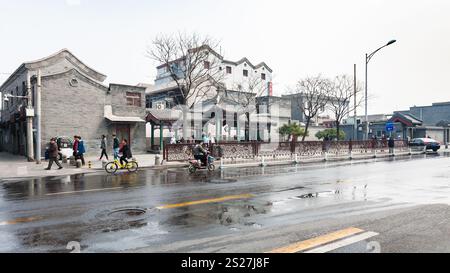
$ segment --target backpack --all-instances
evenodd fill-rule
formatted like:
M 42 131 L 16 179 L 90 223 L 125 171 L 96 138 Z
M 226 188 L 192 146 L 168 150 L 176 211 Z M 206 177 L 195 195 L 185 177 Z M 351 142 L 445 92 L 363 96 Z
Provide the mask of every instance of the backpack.
M 80 140 L 78 146 L 79 144 L 78 150 L 79 154 L 84 154 L 86 151 L 84 144 L 84 141 L 82 140 Z

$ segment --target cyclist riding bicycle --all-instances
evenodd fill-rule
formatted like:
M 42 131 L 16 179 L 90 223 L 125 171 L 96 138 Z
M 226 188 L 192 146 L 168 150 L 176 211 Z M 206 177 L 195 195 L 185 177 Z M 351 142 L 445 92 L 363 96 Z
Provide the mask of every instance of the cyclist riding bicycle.
M 127 166 L 128 162 L 127 158 L 128 159 L 132 158 L 132 155 L 131 150 L 126 139 L 123 139 L 122 142 L 122 147 L 119 152 L 123 153 L 122 154 L 122 156 L 120 158 L 120 164 L 123 166 Z M 125 165 L 124 163 L 125 161 Z

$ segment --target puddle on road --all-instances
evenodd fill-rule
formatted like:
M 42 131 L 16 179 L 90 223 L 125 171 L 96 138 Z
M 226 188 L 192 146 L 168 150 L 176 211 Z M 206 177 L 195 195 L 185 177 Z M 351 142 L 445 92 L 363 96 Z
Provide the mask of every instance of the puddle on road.
M 147 209 L 138 207 L 122 207 L 108 210 L 96 211 L 90 211 L 83 217 L 85 222 L 88 226 L 95 225 L 95 229 L 104 232 L 113 232 L 144 227 L 147 226 L 150 219 L 148 213 L 149 212 Z
M 305 199 L 314 198 L 323 197 L 332 196 L 338 194 L 340 194 L 336 191 L 325 191 L 321 192 L 309 193 L 297 196 L 292 197 L 292 199 Z
M 135 220 L 137 221 L 117 222 L 113 224 L 112 223 L 103 229 L 102 230 L 103 233 L 114 232 L 122 231 L 124 230 L 135 229 L 144 227 L 148 225 L 148 222 L 144 220 Z
M 163 220 L 159 224 L 170 227 L 176 226 L 191 227 L 203 226 L 211 224 L 218 224 L 222 226 L 237 228 L 237 230 L 239 225 L 250 227 L 258 228 L 262 227 L 250 220 L 252 216 L 264 214 L 268 213 L 271 209 L 273 203 L 267 202 L 260 204 L 244 202 L 240 204 L 212 204 L 207 206 L 197 207 L 184 207 L 176 210 L 166 211 L 169 215 Z

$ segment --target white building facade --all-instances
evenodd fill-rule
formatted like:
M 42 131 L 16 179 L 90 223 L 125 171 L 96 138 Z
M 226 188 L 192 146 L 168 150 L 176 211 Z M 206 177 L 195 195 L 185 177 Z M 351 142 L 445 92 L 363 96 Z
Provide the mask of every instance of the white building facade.
M 210 53 L 199 69 L 214 69 L 218 79 L 218 88 L 212 87 L 209 93 L 203 96 L 201 100 L 192 104 L 189 100 L 185 104 L 177 85 L 171 75 L 171 71 L 179 77 L 184 77 L 182 71 L 184 63 L 183 57 L 170 63 L 170 69 L 166 63 L 157 67 L 157 74 L 154 85 L 140 84 L 147 88 L 146 92 L 147 106 L 148 111 L 153 112 L 155 117 L 159 114 L 156 112 L 170 109 L 176 110 L 183 104 L 191 106 L 192 126 L 189 130 L 189 138 L 201 139 L 202 134 L 210 135 L 218 140 L 236 141 L 253 140 L 269 141 L 276 138 L 278 127 L 289 122 L 291 106 L 286 104 L 286 99 L 271 100 L 273 94 L 272 81 L 272 70 L 264 61 L 255 65 L 245 57 L 237 61 L 226 60 L 219 54 L 208 48 Z M 181 121 L 173 123 L 173 126 L 162 134 L 166 141 L 175 135 L 180 136 L 184 134 L 178 132 Z M 257 97 L 266 97 L 263 108 L 271 109 L 269 116 L 267 111 L 259 112 L 258 103 L 263 102 Z M 268 106 L 267 102 L 274 103 L 282 102 L 283 114 L 277 113 L 280 106 Z M 147 128 L 148 136 L 152 129 L 148 123 Z M 157 128 L 153 134 L 157 136 L 161 134 Z M 255 132 L 258 128 L 262 132 Z

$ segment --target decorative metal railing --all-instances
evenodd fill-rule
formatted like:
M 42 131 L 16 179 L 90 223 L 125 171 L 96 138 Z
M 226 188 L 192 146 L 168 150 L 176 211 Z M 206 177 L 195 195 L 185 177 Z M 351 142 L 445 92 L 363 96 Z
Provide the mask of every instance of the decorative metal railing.
M 206 145 L 214 157 L 232 161 L 254 159 L 257 157 L 274 158 L 278 157 L 283 158 L 293 158 L 295 155 L 300 158 L 317 158 L 326 156 L 331 158 L 334 157 L 340 157 L 352 154 L 353 156 L 384 153 L 389 153 L 388 140 L 370 140 L 366 141 L 306 141 L 270 143 L 264 142 L 224 142 Z M 166 144 L 164 147 L 164 160 L 169 161 L 183 161 L 193 158 L 193 149 L 196 144 L 190 143 L 188 144 Z M 395 140 L 395 151 L 408 151 L 409 147 L 407 141 Z

